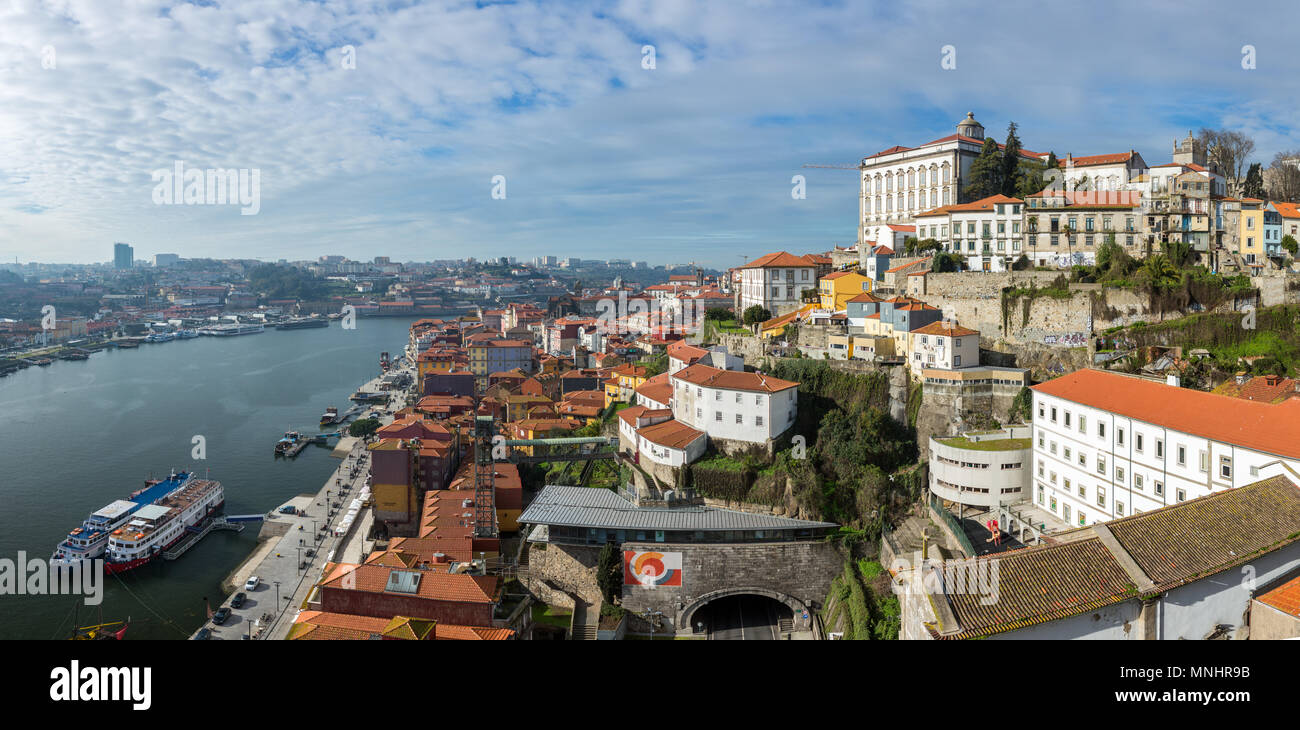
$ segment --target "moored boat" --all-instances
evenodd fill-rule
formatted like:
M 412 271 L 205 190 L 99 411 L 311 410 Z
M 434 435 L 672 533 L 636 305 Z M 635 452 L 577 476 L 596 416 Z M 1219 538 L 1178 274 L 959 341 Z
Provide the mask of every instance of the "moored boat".
M 214 480 L 191 478 L 179 489 L 153 504 L 140 507 L 123 526 L 116 529 L 110 534 L 106 551 L 105 573 L 112 574 L 134 569 L 150 562 L 215 515 L 224 504 L 224 492 L 221 484 Z

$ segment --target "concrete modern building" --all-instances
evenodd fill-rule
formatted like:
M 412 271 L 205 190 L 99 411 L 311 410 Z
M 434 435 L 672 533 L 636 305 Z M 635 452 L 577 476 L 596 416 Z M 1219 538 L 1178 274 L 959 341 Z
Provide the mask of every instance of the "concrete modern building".
M 929 447 L 930 492 L 939 498 L 973 507 L 992 508 L 1017 502 L 1026 498 L 1031 488 L 1032 439 L 1030 426 L 1013 426 L 994 431 L 970 432 L 954 437 L 931 437 Z
M 1255 401 L 1187 389 L 1138 377 L 1085 368 L 1033 387 L 1034 503 L 1060 517 L 1066 524 L 1084 526 L 1141 513 L 1256 482 L 1265 467 L 1278 462 L 1300 472 L 1300 399 L 1290 398 L 1278 403 Z

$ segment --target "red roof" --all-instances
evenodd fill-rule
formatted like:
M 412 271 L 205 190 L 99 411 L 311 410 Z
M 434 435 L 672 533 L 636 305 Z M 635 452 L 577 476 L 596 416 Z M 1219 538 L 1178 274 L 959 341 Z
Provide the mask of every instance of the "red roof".
M 704 432 L 695 429 L 686 424 L 676 420 L 672 419 L 644 427 L 637 431 L 638 436 L 642 437 L 656 444 L 675 449 L 682 449 L 700 438 L 705 436 Z
M 1063 160 L 1058 160 L 1058 165 L 1062 168 L 1066 167 L 1067 160 L 1075 167 L 1093 166 L 1126 163 L 1136 154 L 1132 150 L 1127 153 L 1108 154 L 1074 157 Z
M 912 334 L 933 335 L 955 337 L 960 337 L 980 334 L 976 330 L 954 325 L 949 326 L 941 321 L 932 323 L 920 328 L 912 330 Z
M 1300 577 L 1297 577 L 1272 590 L 1257 597 L 1259 601 L 1274 608 L 1290 615 L 1300 617 Z
M 739 268 L 771 268 L 780 267 L 784 268 L 797 267 L 812 267 L 816 264 L 806 256 L 796 256 L 787 252 L 782 251 L 767 254 Z
M 1032 387 L 1035 391 L 1138 420 L 1227 444 L 1232 444 L 1286 458 L 1300 458 L 1300 399 L 1289 399 L 1277 404 L 1235 398 L 1093 369 L 1082 369 Z
M 673 378 L 704 387 L 773 393 L 799 386 L 798 383 L 756 373 L 737 371 L 723 370 L 702 364 L 695 364 L 674 373 Z

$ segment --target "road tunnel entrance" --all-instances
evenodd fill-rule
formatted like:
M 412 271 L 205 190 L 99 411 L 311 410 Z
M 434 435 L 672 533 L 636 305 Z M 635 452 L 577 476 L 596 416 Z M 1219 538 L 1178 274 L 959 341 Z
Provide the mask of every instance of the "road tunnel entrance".
M 777 640 L 781 638 L 781 633 L 790 631 L 794 615 L 792 608 L 784 602 L 773 597 L 751 593 L 735 593 L 713 599 L 697 608 L 691 618 L 691 626 L 711 640 Z

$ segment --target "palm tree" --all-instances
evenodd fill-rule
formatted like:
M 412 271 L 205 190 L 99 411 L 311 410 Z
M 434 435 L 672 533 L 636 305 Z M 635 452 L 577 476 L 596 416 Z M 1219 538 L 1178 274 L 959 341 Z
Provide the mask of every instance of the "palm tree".
M 1181 283 L 1181 272 L 1164 253 L 1150 255 L 1143 263 L 1141 271 L 1153 290 L 1160 292 L 1169 291 Z

